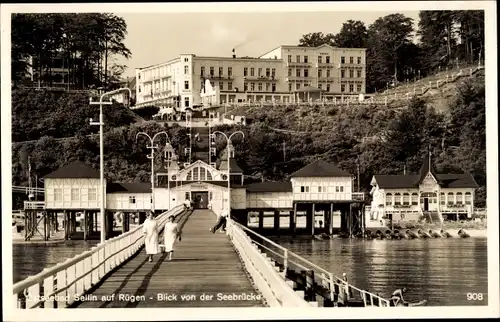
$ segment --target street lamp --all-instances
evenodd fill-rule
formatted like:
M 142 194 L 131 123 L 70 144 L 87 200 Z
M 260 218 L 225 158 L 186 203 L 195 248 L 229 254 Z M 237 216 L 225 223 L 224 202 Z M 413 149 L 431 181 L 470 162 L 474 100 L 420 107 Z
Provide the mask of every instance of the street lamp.
M 100 107 L 99 122 L 94 122 L 90 118 L 90 125 L 99 125 L 100 145 L 100 180 L 101 198 L 100 202 L 101 224 L 101 243 L 104 243 L 106 238 L 104 230 L 104 223 L 105 219 L 104 208 L 105 201 L 104 180 L 104 152 L 103 131 L 103 127 L 104 123 L 103 118 L 103 105 L 112 105 L 112 101 L 104 102 L 103 101 L 104 96 L 111 95 L 123 91 L 129 91 L 129 99 L 131 96 L 131 90 L 128 88 L 121 88 L 119 89 L 104 93 L 100 97 L 99 102 L 93 102 L 91 97 L 90 100 L 90 105 L 99 105 Z
M 146 136 L 150 141 L 151 146 L 147 146 L 147 148 L 151 149 L 151 155 L 147 157 L 151 160 L 151 185 L 152 199 L 151 197 L 152 203 L 151 209 L 154 215 L 155 211 L 155 205 L 154 184 L 155 180 L 154 179 L 154 149 L 159 147 L 154 145 L 155 140 L 159 135 L 163 134 L 166 136 L 167 142 L 167 147 L 171 147 L 170 141 L 168 135 L 165 131 L 161 131 L 163 132 L 156 133 L 152 138 L 147 134 L 148 133 L 142 132 L 137 133 L 136 138 L 136 143 L 139 136 L 142 135 Z M 169 191 L 169 210 L 170 208 L 170 189 L 168 189 Z
M 228 174 L 227 178 L 228 182 L 228 200 L 227 205 L 228 215 L 230 219 L 231 211 L 231 199 L 230 178 L 230 150 L 233 146 L 232 145 L 232 140 L 231 142 L 232 137 L 236 134 L 241 134 L 244 140 L 244 134 L 242 131 L 238 131 L 234 132 L 228 137 L 225 133 L 219 131 L 215 131 L 214 130 L 213 135 L 220 134 L 226 139 L 227 143 L 227 149 L 226 147 L 227 153 L 227 166 Z

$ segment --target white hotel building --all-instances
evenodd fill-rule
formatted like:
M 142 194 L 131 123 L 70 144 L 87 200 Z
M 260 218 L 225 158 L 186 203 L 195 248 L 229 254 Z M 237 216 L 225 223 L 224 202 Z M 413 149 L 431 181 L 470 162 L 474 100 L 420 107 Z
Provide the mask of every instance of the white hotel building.
M 321 99 L 340 99 L 346 96 L 358 96 L 365 93 L 366 81 L 366 49 L 358 48 L 338 48 L 327 45 L 316 47 L 280 46 L 256 58 L 238 58 L 234 55 L 230 57 L 217 57 L 199 56 L 192 54 L 182 54 L 178 57 L 164 63 L 136 69 L 136 87 L 137 107 L 149 105 L 177 107 L 181 109 L 209 103 L 214 105 L 227 102 L 261 101 L 266 100 L 291 101 L 298 98 L 300 93 L 320 94 Z M 315 97 L 303 95 L 305 99 Z

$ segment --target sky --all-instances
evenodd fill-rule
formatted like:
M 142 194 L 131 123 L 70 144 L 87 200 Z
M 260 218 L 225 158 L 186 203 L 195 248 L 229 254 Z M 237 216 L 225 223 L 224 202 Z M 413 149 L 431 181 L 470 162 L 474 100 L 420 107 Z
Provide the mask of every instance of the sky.
M 418 11 L 333 11 L 327 12 L 263 12 L 256 13 L 248 12 L 156 13 L 126 13 L 114 12 L 118 16 L 123 17 L 127 24 L 128 33 L 124 42 L 132 53 L 132 57 L 128 60 L 121 58 L 116 59 L 116 63 L 128 65 L 124 76 L 135 76 L 135 69 L 167 61 L 177 57 L 181 54 L 195 54 L 201 56 L 224 56 L 228 57 L 232 55 L 232 49 L 236 47 L 236 55 L 256 57 L 281 45 L 297 45 L 302 35 L 313 32 L 338 33 L 343 23 L 350 19 L 362 21 L 368 26 L 378 18 L 393 13 L 400 13 L 414 20 L 414 29 L 418 27 Z

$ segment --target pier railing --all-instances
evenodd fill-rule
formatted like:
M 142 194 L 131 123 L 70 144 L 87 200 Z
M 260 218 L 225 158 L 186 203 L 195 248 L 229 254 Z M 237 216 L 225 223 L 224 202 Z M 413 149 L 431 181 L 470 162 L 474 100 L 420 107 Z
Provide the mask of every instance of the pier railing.
M 27 210 L 41 209 L 45 209 L 45 202 L 43 201 L 24 201 L 24 209 Z
M 348 282 L 346 278 L 339 278 L 332 273 L 265 237 L 238 223 L 232 222 L 232 226 L 237 228 L 239 235 L 243 235 L 247 242 L 250 242 L 277 263 L 282 269 L 281 277 L 285 280 L 290 272 L 304 272 L 305 278 L 305 283 L 310 284 L 312 283 L 321 286 L 322 290 L 317 290 L 325 298 L 329 300 L 347 304 L 350 299 L 356 298 L 362 300 L 364 306 L 390 307 L 390 301 L 377 295 L 354 286 Z M 312 302 L 315 300 L 310 298 Z
M 311 307 L 310 303 L 306 301 L 287 284 L 274 265 L 269 262 L 264 254 L 260 252 L 258 248 L 249 236 L 243 231 L 242 226 L 228 218 L 228 233 L 235 248 L 238 252 L 245 267 L 251 276 L 256 286 L 271 307 Z M 288 251 L 281 247 L 281 251 Z
M 112 270 L 134 255 L 144 245 L 144 235 L 141 225 L 128 232 L 108 240 L 85 252 L 47 269 L 13 285 L 14 305 L 19 308 L 62 308 L 70 305 L 108 274 Z M 177 215 L 183 211 L 184 206 L 180 205 L 159 215 L 157 219 L 160 228 L 170 215 Z

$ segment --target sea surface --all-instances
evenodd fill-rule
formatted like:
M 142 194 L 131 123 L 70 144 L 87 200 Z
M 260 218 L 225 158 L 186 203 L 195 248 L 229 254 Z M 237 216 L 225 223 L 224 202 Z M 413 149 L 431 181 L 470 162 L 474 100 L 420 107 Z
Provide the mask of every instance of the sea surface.
M 299 255 L 340 277 L 346 272 L 350 284 L 388 298 L 396 288 L 407 287 L 409 291 L 404 299 L 417 302 L 425 298 L 428 306 L 487 305 L 488 278 L 487 273 L 487 238 L 462 239 L 458 238 L 419 240 L 367 240 L 351 239 L 313 240 L 308 239 L 292 241 L 288 238 L 275 239 L 278 243 Z M 40 272 L 45 268 L 54 265 L 93 247 L 98 241 L 69 241 L 55 244 L 13 244 L 13 277 L 15 282 Z M 475 293 L 476 300 L 468 299 L 468 293 Z M 482 294 L 483 300 L 477 300 L 478 294 Z
M 459 238 L 416 240 L 371 240 L 349 239 L 315 240 L 287 240 L 273 238 L 276 242 L 339 277 L 345 272 L 350 283 L 357 287 L 374 293 L 378 293 L 384 297 L 389 297 L 394 290 L 404 287 L 408 289 L 405 299 L 411 302 L 417 302 L 423 299 L 427 299 L 427 306 L 487 305 L 488 280 L 487 261 L 487 238 L 475 238 L 463 239 Z M 483 300 L 478 300 L 481 293 Z

